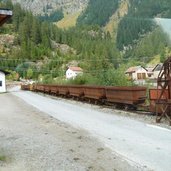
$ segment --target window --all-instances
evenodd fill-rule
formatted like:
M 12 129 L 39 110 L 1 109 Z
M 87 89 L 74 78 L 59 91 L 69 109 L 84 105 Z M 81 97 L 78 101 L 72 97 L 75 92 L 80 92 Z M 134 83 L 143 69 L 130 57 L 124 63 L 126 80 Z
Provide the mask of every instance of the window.
M 146 74 L 144 73 L 142 73 L 142 79 L 146 79 Z
M 2 87 L 2 81 L 0 81 L 0 87 Z
M 144 73 L 137 73 L 137 76 L 138 80 L 142 79 L 146 79 L 146 74 Z
M 141 78 L 141 73 L 137 73 L 137 77 L 139 81 Z

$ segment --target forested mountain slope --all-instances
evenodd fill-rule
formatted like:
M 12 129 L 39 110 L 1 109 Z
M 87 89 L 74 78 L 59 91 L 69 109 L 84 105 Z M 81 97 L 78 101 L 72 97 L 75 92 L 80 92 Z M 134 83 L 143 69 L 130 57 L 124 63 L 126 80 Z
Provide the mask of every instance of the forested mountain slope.
M 90 0 L 87 8 L 86 9 L 78 19 L 78 25 L 82 25 L 86 24 L 89 25 L 93 24 L 97 24 L 101 26 L 105 25 L 111 15 L 117 10 L 118 6 L 119 0 L 106 0 L 108 1 L 102 0 Z
M 68 66 L 74 62 L 75 63 L 84 69 L 86 75 L 84 79 L 81 78 L 80 83 L 103 84 L 108 84 L 112 81 L 107 81 L 111 76 L 111 71 L 118 66 L 121 57 L 119 52 L 113 44 L 112 40 L 109 34 L 105 33 L 100 27 L 96 26 L 81 26 L 64 30 L 59 29 L 53 24 L 46 22 L 42 22 L 31 13 L 22 9 L 19 4 L 17 4 L 10 7 L 13 11 L 14 14 L 10 22 L 1 29 L 1 35 L 4 34 L 12 35 L 15 37 L 12 45 L 7 51 L 6 47 L 3 47 L 5 53 L 1 53 L 1 58 L 0 67 L 4 69 L 8 69 L 13 70 L 19 73 L 21 77 L 36 78 L 43 77 L 45 81 L 55 78 L 59 80 L 63 81 L 65 77 L 65 72 Z M 6 8 L 8 4 L 3 4 L 2 2 L 1 6 Z M 61 45 L 64 49 L 60 49 Z
M 117 37 L 117 45 L 120 50 L 125 46 L 131 45 L 132 44 L 147 33 L 155 29 L 156 25 L 155 21 L 154 23 L 154 18 L 156 17 L 169 18 L 171 17 L 171 1 L 169 0 L 129 0 L 130 3 L 129 8 L 128 14 L 122 19 L 119 25 Z
M 142 60 L 147 62 L 156 55 L 165 54 L 166 48 L 169 46 L 170 40 L 168 40 L 166 33 L 162 31 L 165 30 L 158 25 L 155 18 L 171 18 L 171 1 L 167 0 L 121 0 L 106 1 L 98 0 L 96 1 L 90 0 L 88 6 L 84 12 L 80 15 L 77 21 L 77 25 L 92 25 L 96 24 L 100 26 L 104 26 L 105 30 L 109 31 L 114 39 L 114 41 L 116 37 L 116 45 L 119 50 L 123 52 L 123 57 L 128 58 L 135 58 L 135 60 L 140 60 L 143 58 L 147 58 L 147 60 Z
M 1 56 L 0 67 L 18 72 L 21 77 L 25 77 L 37 79 L 42 78 L 46 81 L 51 80 L 49 81 L 63 82 L 65 79 L 65 72 L 68 65 L 77 65 L 83 68 L 84 74 L 82 77 L 74 81 L 79 84 L 121 85 L 131 84 L 126 79 L 124 75 L 125 69 L 133 65 L 141 65 L 145 66 L 151 60 L 157 57 L 163 60 L 171 53 L 171 49 L 169 37 L 157 23 L 153 18 L 160 17 L 170 17 L 171 13 L 171 8 L 169 0 L 110 0 L 105 1 L 99 0 L 90 0 L 87 7 L 78 18 L 76 26 L 68 29 L 61 29 L 56 26 L 51 19 L 52 13 L 45 15 L 43 19 L 34 14 L 30 11 L 26 11 L 18 4 L 12 4 L 10 0 L 6 1 L 0 1 L 0 6 L 4 8 L 11 8 L 14 14 L 11 20 L 1 30 L 0 40 L 5 37 L 9 37 L 13 40 L 11 44 L 5 44 L 0 47 Z M 110 30 L 107 29 L 108 24 L 111 25 Z M 37 0 L 36 2 L 41 2 Z

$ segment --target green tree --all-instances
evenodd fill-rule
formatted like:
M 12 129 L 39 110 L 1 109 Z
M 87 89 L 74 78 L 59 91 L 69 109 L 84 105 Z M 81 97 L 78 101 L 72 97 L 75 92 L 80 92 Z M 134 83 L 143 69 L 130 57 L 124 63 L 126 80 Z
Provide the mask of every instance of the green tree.
M 30 67 L 27 71 L 27 79 L 31 79 L 33 76 L 33 71 Z

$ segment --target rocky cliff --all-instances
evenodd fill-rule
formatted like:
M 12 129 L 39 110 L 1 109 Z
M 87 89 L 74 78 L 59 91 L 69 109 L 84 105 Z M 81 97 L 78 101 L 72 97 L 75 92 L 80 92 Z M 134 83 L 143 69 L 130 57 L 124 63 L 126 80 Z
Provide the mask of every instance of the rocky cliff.
M 26 8 L 24 9 L 30 10 L 35 14 L 39 14 L 48 13 L 57 9 L 62 9 L 64 12 L 69 14 L 74 13 L 80 11 L 82 11 L 87 5 L 89 0 L 12 0 L 13 3 L 20 3 L 22 7 Z

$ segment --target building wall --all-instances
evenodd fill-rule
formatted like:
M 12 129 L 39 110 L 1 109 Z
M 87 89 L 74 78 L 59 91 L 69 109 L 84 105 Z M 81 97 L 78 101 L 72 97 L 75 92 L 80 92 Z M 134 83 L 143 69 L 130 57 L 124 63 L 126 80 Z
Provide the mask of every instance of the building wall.
M 161 71 L 156 71 L 152 72 L 154 73 L 154 79 L 157 79 L 160 72 Z
M 147 71 L 145 69 L 141 68 L 139 68 L 136 72 L 132 74 L 132 79 L 135 80 L 141 80 L 140 78 L 145 77 L 144 78 L 144 79 L 148 78 Z M 137 77 L 141 77 L 139 78 Z
M 76 76 L 75 72 L 69 69 L 66 71 L 66 78 L 68 79 L 73 78 L 77 77 Z
M 5 74 L 4 73 L 0 71 L 0 93 L 5 92 L 6 92 L 6 87 L 5 78 Z
M 68 79 L 75 78 L 77 75 L 83 73 L 78 71 L 79 72 L 75 71 L 73 71 L 69 69 L 66 71 L 66 79 Z

